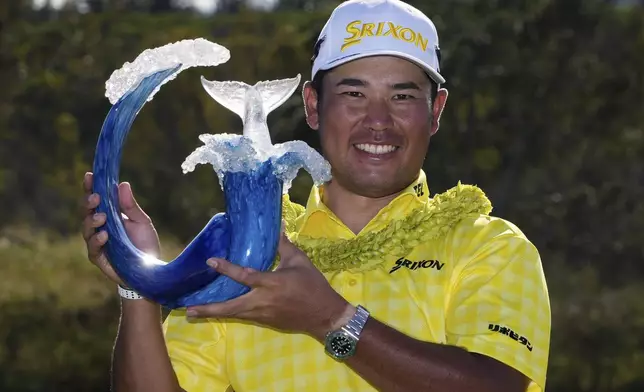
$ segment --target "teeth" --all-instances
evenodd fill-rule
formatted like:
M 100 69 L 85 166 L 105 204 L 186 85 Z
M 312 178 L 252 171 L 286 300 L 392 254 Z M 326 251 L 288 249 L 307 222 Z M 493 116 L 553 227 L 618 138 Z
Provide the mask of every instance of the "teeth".
M 391 145 L 384 145 L 364 144 L 356 144 L 355 147 L 363 151 L 373 154 L 384 154 L 389 153 L 395 151 L 398 147 Z

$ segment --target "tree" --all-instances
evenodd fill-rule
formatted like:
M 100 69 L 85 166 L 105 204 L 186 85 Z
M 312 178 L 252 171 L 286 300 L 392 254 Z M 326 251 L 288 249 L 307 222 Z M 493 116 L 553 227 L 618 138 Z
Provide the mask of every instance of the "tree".
M 165 12 L 169 12 L 175 10 L 175 2 L 172 0 L 152 0 L 152 5 L 151 3 L 150 11 L 154 13 Z

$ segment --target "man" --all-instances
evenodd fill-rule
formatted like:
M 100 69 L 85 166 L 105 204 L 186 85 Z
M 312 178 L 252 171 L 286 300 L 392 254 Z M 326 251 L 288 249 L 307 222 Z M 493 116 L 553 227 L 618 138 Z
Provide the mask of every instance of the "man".
M 544 391 L 550 334 L 549 298 L 538 252 L 515 225 L 491 215 L 487 199 L 478 188 L 461 186 L 430 199 L 422 164 L 432 135 L 436 134 L 447 97 L 439 67 L 438 38 L 433 23 L 419 11 L 398 0 L 350 0 L 337 7 L 321 33 L 314 56 L 312 81 L 304 85 L 303 97 L 308 125 L 320 134 L 322 150 L 332 167 L 333 180 L 311 192 L 306 208 L 284 199 L 285 234 L 279 244 L 280 263 L 274 271 L 264 272 L 243 269 L 223 260 L 208 260 L 214 269 L 253 288 L 248 294 L 231 301 L 172 312 L 162 327 L 160 307 L 122 288 L 122 317 L 113 357 L 113 384 L 116 391 L 414 391 Z M 158 254 L 159 242 L 150 219 L 136 203 L 128 184 L 121 184 L 119 196 L 128 232 L 135 245 L 148 252 Z M 93 213 L 99 196 L 91 195 L 91 172 L 85 179 L 88 214 L 83 225 L 90 259 L 116 283 L 122 284 L 100 250 L 108 235 L 94 232 L 106 219 Z

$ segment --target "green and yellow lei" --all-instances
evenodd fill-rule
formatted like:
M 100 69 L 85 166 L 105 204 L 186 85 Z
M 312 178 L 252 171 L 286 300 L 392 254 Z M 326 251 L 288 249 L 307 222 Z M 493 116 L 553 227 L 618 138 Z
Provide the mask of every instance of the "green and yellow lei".
M 324 238 L 314 238 L 302 235 L 296 232 L 295 222 L 297 217 L 304 213 L 304 207 L 286 200 L 283 204 L 283 212 L 286 223 L 285 231 L 288 238 L 308 255 L 311 260 L 322 272 L 341 271 L 363 271 L 373 269 L 385 262 L 385 258 L 393 254 L 406 255 L 420 243 L 437 239 L 447 234 L 459 221 L 472 214 L 489 214 L 492 209 L 491 203 L 482 190 L 473 185 L 463 185 L 459 181 L 458 185 L 429 199 L 427 203 L 401 219 L 393 220 L 382 230 L 359 236 L 349 240 L 332 240 Z

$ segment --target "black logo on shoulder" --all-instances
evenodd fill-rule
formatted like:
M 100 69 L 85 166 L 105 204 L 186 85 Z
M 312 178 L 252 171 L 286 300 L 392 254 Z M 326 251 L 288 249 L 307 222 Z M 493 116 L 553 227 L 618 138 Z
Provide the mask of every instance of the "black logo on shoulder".
M 428 260 L 412 261 L 405 258 L 399 258 L 395 263 L 394 267 L 390 270 L 390 274 L 394 272 L 402 267 L 406 268 L 410 270 L 427 269 L 433 269 L 440 270 L 444 267 L 445 263 L 442 263 L 437 260 Z
M 488 328 L 490 331 L 497 332 L 504 335 L 508 336 L 512 339 L 520 343 L 525 346 L 529 351 L 533 351 L 533 346 L 527 338 L 518 334 L 510 328 L 496 324 L 489 324 Z
M 423 184 L 424 186 L 423 182 L 419 182 L 419 183 L 414 185 L 413 188 L 415 190 L 417 197 L 420 197 L 424 195 Z

